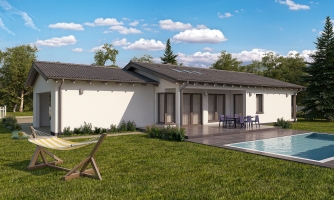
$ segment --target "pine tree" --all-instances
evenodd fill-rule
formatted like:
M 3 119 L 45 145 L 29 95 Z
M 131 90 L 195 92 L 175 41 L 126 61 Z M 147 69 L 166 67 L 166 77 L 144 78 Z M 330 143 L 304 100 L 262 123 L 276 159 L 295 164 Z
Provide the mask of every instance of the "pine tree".
M 308 75 L 304 79 L 307 84 L 307 94 L 306 99 L 304 102 L 305 107 L 303 110 L 307 115 L 310 119 L 317 118 L 321 118 L 325 117 L 328 121 L 332 121 L 334 114 L 334 38 L 333 25 L 331 21 L 329 16 L 328 16 L 325 23 L 324 30 L 321 34 L 321 36 L 317 38 L 317 42 L 315 42 L 317 50 L 315 53 L 310 56 L 313 60 L 305 70 Z
M 166 43 L 165 53 L 164 53 L 163 57 L 160 57 L 162 61 L 163 64 L 171 64 L 176 65 L 178 64 L 176 58 L 179 55 L 174 55 L 172 49 L 171 51 L 170 39 L 168 39 Z

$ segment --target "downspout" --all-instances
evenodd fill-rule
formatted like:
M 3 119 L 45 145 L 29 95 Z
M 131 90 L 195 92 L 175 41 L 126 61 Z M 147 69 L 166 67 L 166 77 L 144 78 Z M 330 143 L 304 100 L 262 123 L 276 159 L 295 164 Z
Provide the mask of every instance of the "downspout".
M 60 84 L 58 92 L 59 92 L 58 99 L 58 134 L 56 135 L 60 135 L 62 131 L 61 132 L 62 122 L 61 124 L 62 118 L 62 114 L 61 116 L 62 112 L 62 87 L 64 83 L 64 79 L 63 77 L 61 84 Z
M 182 118 L 183 114 L 183 89 L 184 89 L 189 85 L 189 81 L 187 81 L 186 84 L 183 85 L 180 89 L 180 128 L 183 124 L 183 118 L 182 120 L 183 116 Z

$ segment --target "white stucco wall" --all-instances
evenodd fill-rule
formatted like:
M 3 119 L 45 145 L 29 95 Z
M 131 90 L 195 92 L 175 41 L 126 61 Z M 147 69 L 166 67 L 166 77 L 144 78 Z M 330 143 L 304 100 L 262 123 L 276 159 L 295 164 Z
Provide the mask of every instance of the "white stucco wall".
M 276 122 L 278 117 L 279 118 L 283 117 L 286 120 L 292 120 L 291 113 L 291 95 L 295 92 L 291 90 L 269 89 L 253 89 L 247 91 L 246 98 L 246 114 L 254 116 L 255 115 L 259 115 L 260 123 Z M 263 94 L 263 114 L 256 114 L 256 94 Z M 252 93 L 250 97 L 249 92 Z
M 155 86 L 148 84 L 145 86 L 141 84 L 133 84 L 123 83 L 119 85 L 115 83 L 109 83 L 106 85 L 100 82 L 93 82 L 90 84 L 85 81 L 78 81 L 75 83 L 68 81 L 64 82 L 62 96 L 62 128 L 69 126 L 73 129 L 75 127 L 79 127 L 85 123 L 92 123 L 92 126 L 107 128 L 112 124 L 119 125 L 122 120 L 128 121 L 129 120 L 134 121 L 138 127 L 144 127 L 153 123 L 154 123 L 154 92 Z M 79 94 L 79 89 L 83 89 L 83 95 Z

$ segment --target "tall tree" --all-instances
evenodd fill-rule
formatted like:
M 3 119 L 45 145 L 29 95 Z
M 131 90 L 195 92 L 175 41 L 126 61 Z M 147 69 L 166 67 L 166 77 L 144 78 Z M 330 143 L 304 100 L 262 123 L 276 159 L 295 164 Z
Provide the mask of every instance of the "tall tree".
M 262 75 L 263 77 L 263 69 L 261 61 L 255 60 L 253 60 L 252 63 L 245 65 L 241 66 L 239 71 L 250 73 L 256 74 L 258 75 Z
M 227 51 L 222 51 L 216 62 L 212 64 L 211 69 L 225 70 L 234 71 L 240 71 L 240 69 L 242 62 L 237 60 L 236 58 L 233 58 L 231 54 L 226 52 Z
M 317 50 L 315 53 L 310 56 L 313 60 L 305 70 L 308 75 L 304 79 L 307 83 L 307 91 L 306 99 L 304 102 L 305 107 L 303 110 L 309 118 L 321 117 L 325 117 L 328 121 L 332 121 L 334 114 L 334 38 L 333 25 L 329 16 L 327 16 L 323 32 L 322 31 L 321 36 L 317 37 L 317 41 L 315 42 Z
M 105 66 L 105 64 L 109 59 L 112 63 L 113 64 L 105 67 L 118 67 L 115 65 L 116 61 L 116 57 L 119 52 L 117 51 L 119 50 L 114 49 L 112 44 L 107 44 L 107 43 L 102 46 L 103 50 L 98 50 L 95 52 L 94 59 L 95 63 L 92 64 L 94 65 L 101 66 Z
M 166 43 L 165 53 L 164 53 L 163 57 L 160 57 L 163 64 L 171 64 L 176 65 L 178 64 L 176 59 L 178 55 L 177 54 L 173 54 L 173 51 L 171 50 L 170 39 L 168 39 Z
M 32 65 L 32 61 L 36 59 L 37 48 L 29 45 L 22 45 L 16 47 L 10 48 L 6 48 L 6 51 L 0 53 L 0 65 L 2 66 L 0 69 L 0 92 L 2 93 L 4 100 L 8 105 L 8 107 L 14 108 L 14 113 L 18 102 L 20 106 L 18 111 L 22 112 L 24 107 L 24 100 L 26 95 L 30 95 L 33 89 L 25 87 L 25 82 L 28 75 L 29 70 Z
M 144 56 L 137 58 L 135 55 L 131 60 L 131 61 L 138 62 L 143 62 L 154 63 L 153 59 L 154 58 L 150 55 L 145 54 Z

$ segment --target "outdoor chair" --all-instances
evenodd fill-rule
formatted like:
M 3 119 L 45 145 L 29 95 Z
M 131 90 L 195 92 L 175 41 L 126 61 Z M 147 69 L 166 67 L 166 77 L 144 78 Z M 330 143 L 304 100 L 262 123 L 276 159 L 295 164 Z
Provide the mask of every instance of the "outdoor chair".
M 245 127 L 245 123 L 244 116 L 240 116 L 239 119 L 240 128 L 241 128 Z
M 235 121 L 238 125 L 240 120 L 239 118 L 239 114 L 234 114 L 235 120 Z
M 253 126 L 253 122 L 251 118 L 251 116 L 247 116 L 246 119 L 247 117 L 247 125 L 248 127 Z
M 259 119 L 259 115 L 255 115 L 255 120 L 251 121 L 255 123 L 255 124 L 257 128 L 257 125 L 260 127 Z M 256 123 L 257 123 L 258 124 L 256 124 Z
M 227 127 L 231 128 L 234 124 L 233 125 L 234 119 L 230 116 L 232 115 L 226 115 L 226 127 Z
M 222 127 L 224 127 L 225 118 L 224 115 L 220 115 L 219 122 L 219 128 L 220 126 L 221 121 L 222 123 Z
M 99 180 L 103 180 L 101 176 L 94 157 L 100 146 L 105 138 L 106 138 L 107 134 L 102 134 L 102 135 L 83 142 L 73 142 L 59 138 L 56 136 L 47 136 L 47 133 L 35 130 L 33 127 L 30 127 L 32 134 L 32 138 L 28 139 L 28 141 L 37 145 L 36 149 L 27 168 L 28 170 L 32 170 L 47 167 L 53 168 L 69 172 L 61 179 L 66 180 L 70 180 L 77 177 L 82 176 L 86 176 L 91 178 L 95 178 Z M 83 147 L 94 143 L 96 143 L 95 147 L 94 147 L 89 156 L 84 159 L 77 165 L 71 169 L 64 168 L 56 165 L 63 163 L 63 160 L 59 158 L 52 153 L 45 149 L 46 148 L 60 150 L 71 150 Z M 47 154 L 56 161 L 49 162 L 46 157 Z M 36 163 L 39 156 L 43 159 L 41 163 Z M 90 163 L 91 165 L 92 169 L 86 169 Z M 82 168 L 79 170 L 80 166 Z

